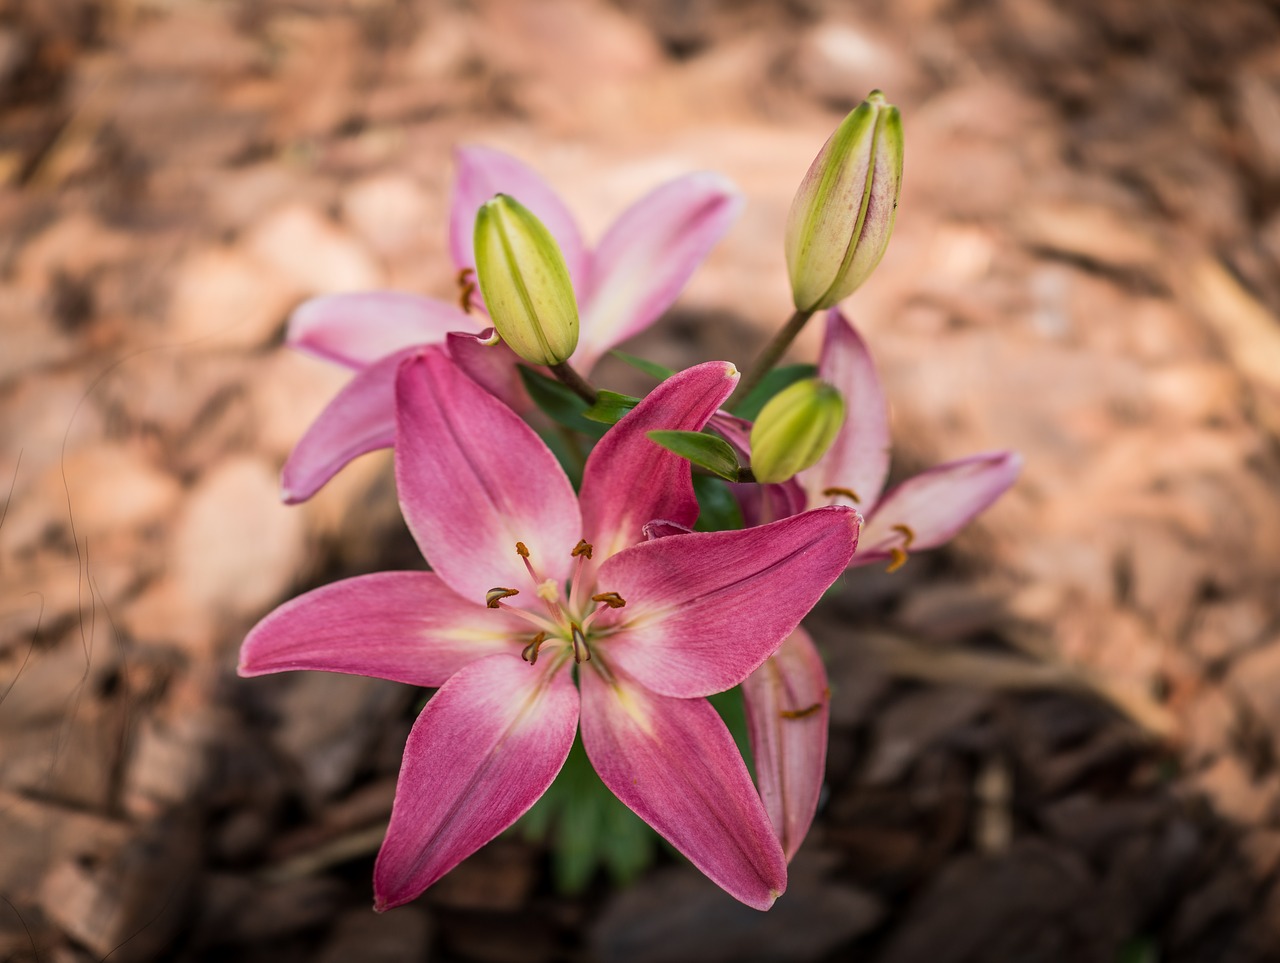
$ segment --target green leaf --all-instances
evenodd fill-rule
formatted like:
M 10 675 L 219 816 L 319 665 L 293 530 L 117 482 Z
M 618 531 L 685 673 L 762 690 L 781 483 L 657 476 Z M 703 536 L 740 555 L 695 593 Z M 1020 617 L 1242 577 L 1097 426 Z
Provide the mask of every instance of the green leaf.
M 522 364 L 518 368 L 526 389 L 534 403 L 551 418 L 560 424 L 596 439 L 600 438 L 607 429 L 599 423 L 588 419 L 583 416 L 588 407 L 587 403 L 569 388 L 557 381 Z
M 753 422 L 767 401 L 779 392 L 799 380 L 815 377 L 817 369 L 813 364 L 795 364 L 776 368 L 769 372 L 752 391 L 733 407 L 733 414 Z
M 724 479 L 734 481 L 738 480 L 740 467 L 735 452 L 727 442 L 713 435 L 691 431 L 655 430 L 647 433 L 649 439 L 678 455 Z
M 694 490 L 699 502 L 699 516 L 695 528 L 700 531 L 716 531 L 740 529 L 744 527 L 744 520 L 737 500 L 723 479 L 702 475 L 694 475 L 693 480 Z
M 593 421 L 609 425 L 615 424 L 643 399 L 603 389 L 599 389 L 597 393 L 597 400 L 595 404 L 583 411 L 582 416 Z
M 608 353 L 621 361 L 661 381 L 671 377 L 675 372 L 671 369 L 651 361 L 614 349 Z

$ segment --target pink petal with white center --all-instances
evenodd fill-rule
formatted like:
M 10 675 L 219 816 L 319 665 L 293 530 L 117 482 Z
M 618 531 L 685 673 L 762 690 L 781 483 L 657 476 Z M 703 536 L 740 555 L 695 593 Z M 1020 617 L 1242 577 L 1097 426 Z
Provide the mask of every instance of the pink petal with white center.
M 357 456 L 375 450 L 392 446 L 395 439 L 395 378 L 401 363 L 421 348 L 411 348 L 384 358 L 357 372 L 311 424 L 288 458 L 282 470 L 282 500 L 290 505 L 307 500 L 343 467 Z
M 1023 460 L 1015 452 L 996 452 L 977 455 L 939 465 L 908 479 L 885 495 L 864 526 L 862 543 L 854 559 L 855 566 L 890 557 L 895 546 L 909 552 L 936 547 L 948 541 L 977 515 L 988 507 L 1015 482 Z
M 356 369 L 362 368 L 384 357 L 410 347 L 443 342 L 450 331 L 476 331 L 481 325 L 456 305 L 404 292 L 378 291 L 334 294 L 310 299 L 297 308 L 290 317 L 285 340 L 287 345 L 318 357 Z
M 579 699 L 569 672 L 552 662 L 534 667 L 515 656 L 497 655 L 469 664 L 439 689 L 418 718 L 407 741 L 388 830 L 374 869 L 375 908 L 381 911 L 406 903 L 517 820 L 546 791 L 566 760 L 577 728 Z
M 574 219 L 557 194 L 536 172 L 514 157 L 490 148 L 471 146 L 455 150 L 457 169 L 450 209 L 450 248 L 456 268 L 475 270 L 474 235 L 476 215 L 480 207 L 499 193 L 507 194 L 531 211 L 550 231 L 560 248 L 576 291 L 584 292 L 590 269 L 589 257 Z M 477 289 L 474 300 L 479 302 L 480 296 Z
M 517 543 L 523 543 L 540 578 L 565 583 L 573 561 L 571 553 L 582 531 L 577 499 L 567 477 L 549 449 L 511 409 L 468 377 L 441 349 L 428 348 L 423 355 L 404 363 L 397 382 L 396 478 L 403 515 L 420 548 L 442 580 L 464 598 L 482 603 L 489 588 L 508 587 L 527 593 L 519 602 L 541 607 L 532 593 L 535 587 L 517 551 Z
M 686 699 L 723 691 L 743 681 L 771 655 L 848 565 L 858 541 L 859 515 L 844 507 L 825 507 L 752 529 L 671 536 L 636 545 L 606 561 L 599 570 L 596 584 L 599 592 L 617 592 L 627 604 L 600 614 L 596 627 L 616 626 L 616 633 L 597 642 L 609 661 L 657 693 Z
M 769 659 L 745 680 L 742 687 L 760 797 L 788 861 L 793 858 L 809 829 L 816 812 L 825 771 L 829 709 L 829 687 L 823 663 L 808 633 L 798 627 Z
M 580 340 L 572 360 L 577 369 L 587 372 L 605 351 L 648 327 L 671 306 L 697 267 L 738 217 L 744 200 L 734 185 L 721 175 L 704 172 L 685 176 L 658 187 L 627 209 L 613 224 L 594 252 L 588 299 L 583 307 Z
M 713 881 L 741 902 L 760 910 L 767 910 L 786 888 L 786 861 L 731 735 L 715 710 L 703 699 L 690 700 L 665 698 L 618 674 L 608 683 L 584 666 L 580 679 L 582 698 L 582 737 L 586 752 L 605 785 Z
M 699 431 L 731 393 L 739 378 L 736 368 L 727 362 L 707 362 L 679 372 L 659 385 L 609 431 L 593 449 L 585 465 L 581 494 L 585 538 L 595 546 L 595 563 L 644 538 L 643 526 L 655 518 L 690 528 L 697 519 L 698 511 L 689 462 L 651 441 L 646 433 L 656 429 Z
M 521 360 L 504 342 L 487 343 L 495 330 L 490 327 L 476 334 L 450 333 L 446 342 L 450 356 L 467 375 L 514 410 L 521 413 L 531 411 L 534 406 L 524 386 L 517 367 Z
M 355 577 L 318 588 L 283 604 L 258 623 L 246 638 L 241 648 L 239 674 L 245 677 L 290 670 L 319 670 L 383 678 L 425 687 L 440 687 L 461 668 L 481 658 L 504 651 L 517 656 L 531 634 L 529 624 L 515 615 L 460 598 L 431 572 L 388 572 Z
M 839 504 L 853 504 L 868 516 L 876 504 L 888 473 L 890 450 L 888 407 L 874 363 L 864 341 L 838 309 L 828 311 L 824 340 L 820 355 L 818 377 L 838 389 L 845 403 L 845 422 L 829 450 L 815 466 L 799 475 L 811 505 L 832 504 L 834 495 L 827 493 L 834 488 L 850 491 L 858 497 L 856 502 L 847 498 Z

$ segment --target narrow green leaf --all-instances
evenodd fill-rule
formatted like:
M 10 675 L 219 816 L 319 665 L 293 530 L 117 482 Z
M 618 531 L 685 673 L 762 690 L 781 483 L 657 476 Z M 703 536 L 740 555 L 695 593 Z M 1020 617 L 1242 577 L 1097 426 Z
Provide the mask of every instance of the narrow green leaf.
M 726 480 L 737 481 L 739 465 L 735 452 L 730 445 L 721 438 L 700 432 L 664 430 L 656 430 L 646 433 L 649 439 L 678 455 Z
M 672 369 L 648 360 L 614 349 L 608 353 L 621 361 L 651 376 L 660 381 L 664 381 L 675 373 Z
M 754 421 L 765 404 L 777 393 L 799 380 L 816 376 L 816 366 L 811 364 L 796 364 L 776 368 L 769 372 L 751 392 L 738 403 L 733 406 L 733 413 L 745 419 Z
M 590 420 L 608 425 L 613 425 L 639 403 L 642 399 L 600 388 L 597 392 L 597 400 L 595 404 L 583 411 L 582 416 Z
M 716 477 L 694 474 L 693 479 L 693 486 L 699 502 L 699 515 L 695 528 L 699 531 L 711 531 L 736 530 L 744 527 L 744 521 L 739 504 L 724 480 Z
M 518 368 L 526 389 L 534 403 L 551 418 L 560 424 L 596 439 L 602 436 L 607 427 L 582 416 L 588 407 L 586 402 L 565 385 L 524 365 L 519 364 Z

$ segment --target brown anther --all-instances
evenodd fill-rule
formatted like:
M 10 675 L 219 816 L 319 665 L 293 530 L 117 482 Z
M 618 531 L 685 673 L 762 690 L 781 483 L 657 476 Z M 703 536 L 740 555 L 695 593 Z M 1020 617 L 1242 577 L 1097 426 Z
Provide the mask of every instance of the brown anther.
M 580 626 L 575 623 L 571 624 L 572 642 L 575 663 L 579 664 L 591 660 L 590 652 Z
M 530 557 L 530 553 L 526 545 L 522 541 L 517 541 L 515 548 L 517 554 L 526 559 Z
M 781 718 L 789 720 L 796 720 L 808 717 L 818 712 L 822 708 L 822 703 L 818 702 L 799 710 L 781 710 L 780 713 Z
M 495 609 L 500 607 L 500 600 L 520 594 L 518 590 L 502 587 L 496 587 L 486 591 L 486 604 L 488 608 Z
M 603 603 L 609 607 L 614 609 L 624 607 L 627 602 L 616 592 L 606 592 L 591 596 L 592 601 Z
M 477 288 L 474 278 L 475 273 L 472 268 L 467 267 L 460 270 L 457 276 L 457 284 L 460 290 L 459 301 L 460 306 L 464 312 L 470 313 L 472 306 L 471 299 Z
M 895 546 L 890 549 L 891 560 L 886 569 L 886 573 L 893 573 L 900 569 L 906 562 L 908 558 L 908 553 L 900 547 Z
M 856 504 L 860 504 L 861 500 L 857 494 L 851 489 L 843 487 L 831 487 L 824 489 L 822 493 L 824 497 L 835 497 L 839 496 L 848 498 Z
M 571 552 L 571 557 L 585 556 L 588 560 L 592 558 L 593 546 L 584 540 L 580 540 Z
M 522 650 L 521 657 L 531 665 L 535 665 L 539 653 L 540 647 L 546 639 L 546 632 L 539 632 L 533 638 L 529 644 Z
M 916 536 L 912 528 L 905 524 L 896 524 L 892 526 L 892 530 L 899 532 L 904 536 L 904 541 L 903 548 L 909 550 Z

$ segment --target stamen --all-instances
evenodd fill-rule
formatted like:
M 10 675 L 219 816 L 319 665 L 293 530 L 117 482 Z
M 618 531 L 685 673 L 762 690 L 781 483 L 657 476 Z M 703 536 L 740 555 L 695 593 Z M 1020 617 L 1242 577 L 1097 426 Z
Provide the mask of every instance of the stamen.
M 488 608 L 495 609 L 500 607 L 501 600 L 507 598 L 520 594 L 518 590 L 509 588 L 500 587 L 496 587 L 486 591 L 486 604 Z
M 522 658 L 531 665 L 535 665 L 539 652 L 540 648 L 548 635 L 544 632 L 538 632 L 528 645 L 523 649 L 521 654 Z
M 517 554 L 526 559 L 530 558 L 530 553 L 526 545 L 521 541 L 517 541 L 515 548 Z
M 580 540 L 571 552 L 571 557 L 577 558 L 577 564 L 571 582 L 569 592 L 569 604 L 572 608 L 577 605 L 581 597 L 583 576 L 587 560 L 591 559 L 593 551 L 593 546 L 584 540 Z
M 580 540 L 571 552 L 571 557 L 585 556 L 588 560 L 592 558 L 593 546 L 584 540 Z
M 537 584 L 542 581 L 537 571 L 532 564 L 531 559 L 531 554 L 527 546 L 521 541 L 517 541 L 515 547 L 516 553 L 520 556 L 527 571 L 531 579 Z
M 467 267 L 460 270 L 456 279 L 460 290 L 459 303 L 462 310 L 467 313 L 471 312 L 472 307 L 471 298 L 477 288 L 474 278 L 475 274 L 473 268 Z
M 582 630 L 578 624 L 574 623 L 571 625 L 572 639 L 572 643 L 575 663 L 580 664 L 590 660 L 591 656 Z
M 606 592 L 591 596 L 591 600 L 599 603 L 603 603 L 613 609 L 624 607 L 627 602 L 616 592 Z
M 894 524 L 891 529 L 903 535 L 904 541 L 902 546 L 894 546 L 890 548 L 891 561 L 886 569 L 886 573 L 893 573 L 900 569 L 906 562 L 908 558 L 908 552 L 916 536 L 914 532 L 907 524 Z
M 849 499 L 856 504 L 861 504 L 861 500 L 857 494 L 851 489 L 843 487 L 830 487 L 825 489 L 822 493 L 824 497 L 844 497 Z
M 819 702 L 798 710 L 780 710 L 780 714 L 781 718 L 789 720 L 798 720 L 813 715 L 821 709 L 823 703 Z

